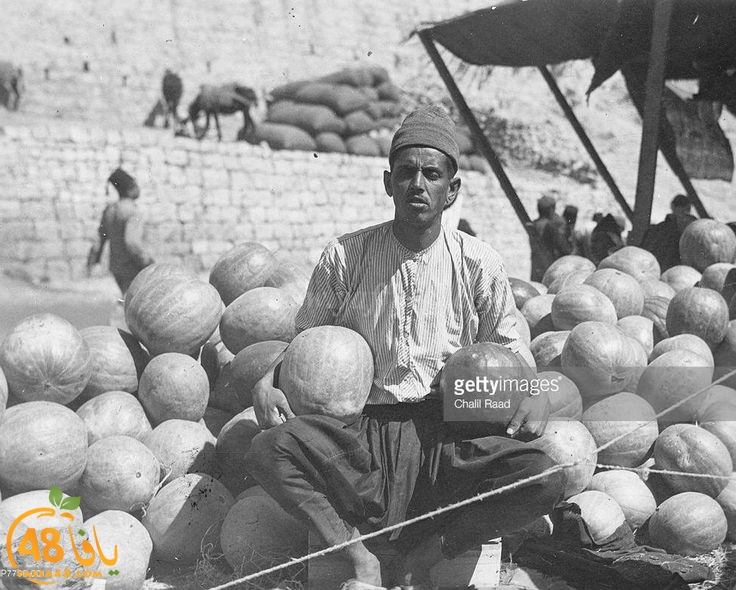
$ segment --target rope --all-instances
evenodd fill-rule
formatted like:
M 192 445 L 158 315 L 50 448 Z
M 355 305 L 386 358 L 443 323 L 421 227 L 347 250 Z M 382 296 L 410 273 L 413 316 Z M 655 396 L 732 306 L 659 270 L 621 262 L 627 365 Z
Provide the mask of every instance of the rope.
M 689 395 L 660 412 L 656 414 L 653 418 L 640 424 L 631 430 L 613 438 L 596 449 L 596 453 L 607 448 L 631 434 L 647 426 L 653 422 L 657 422 L 658 419 L 700 395 L 712 387 L 724 381 L 732 376 L 736 375 L 736 369 L 734 369 L 709 384 L 705 387 Z
M 221 590 L 285 569 L 294 565 L 344 549 L 350 545 L 380 536 L 384 534 L 437 516 L 453 510 L 523 486 L 533 481 L 539 480 L 551 474 L 575 465 L 575 463 L 568 463 L 554 466 L 540 473 L 512 483 L 443 507 L 407 520 L 360 536 L 342 543 L 311 553 L 299 558 L 294 558 L 287 562 L 226 583 L 212 588 L 209 590 Z
M 673 475 L 687 477 L 709 479 L 724 479 L 728 481 L 736 480 L 736 475 L 732 473 L 728 475 L 696 473 L 661 469 L 655 469 L 648 467 L 627 467 L 605 464 L 596 463 L 596 467 L 612 470 L 630 471 L 645 474 L 654 474 Z
M 380 536 L 393 531 L 440 515 L 473 503 L 485 500 L 493 496 L 522 487 L 534 481 L 544 478 L 553 473 L 578 465 L 584 461 L 579 460 L 569 463 L 559 464 L 540 473 L 509 484 L 448 505 L 399 523 L 394 524 L 372 532 L 363 534 L 355 538 L 336 545 L 319 550 L 298 558 L 291 559 L 287 562 L 268 568 L 211 588 L 209 590 L 223 590 L 288 568 L 298 564 L 336 552 L 340 551 L 354 544 Z M 736 369 L 711 382 L 708 386 L 689 395 L 655 415 L 653 419 L 647 421 L 601 445 L 593 452 L 597 453 L 637 431 L 677 408 L 716 385 L 736 374 Z M 625 468 L 600 464 L 595 465 L 601 467 L 651 472 L 698 478 L 718 478 L 730 480 L 732 476 L 712 475 L 663 470 L 655 470 L 648 468 Z

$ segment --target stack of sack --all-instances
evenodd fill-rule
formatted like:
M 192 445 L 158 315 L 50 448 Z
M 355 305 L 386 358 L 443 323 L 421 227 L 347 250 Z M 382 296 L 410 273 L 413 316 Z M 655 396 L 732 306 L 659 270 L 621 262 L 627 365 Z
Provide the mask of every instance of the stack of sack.
M 393 132 L 399 127 L 404 116 L 413 109 L 402 101 L 402 91 L 391 81 L 386 68 L 369 65 L 347 68 L 316 79 L 296 81 L 275 88 L 269 92 L 268 110 L 264 121 L 257 124 L 248 140 L 257 144 L 265 142 L 274 150 L 298 150 L 316 152 L 345 153 L 364 156 L 387 157 Z M 459 164 L 460 169 L 486 171 L 488 167 L 484 158 L 477 154 L 469 131 L 465 126 L 458 125 L 458 139 L 461 156 Z
M 264 121 L 256 126 L 254 137 L 255 143 L 266 142 L 273 149 L 283 149 L 345 153 L 367 156 L 387 156 L 390 143 L 391 134 L 400 124 L 402 119 L 401 94 L 399 88 L 392 83 L 386 70 L 378 66 L 351 67 L 314 80 L 305 80 L 289 83 L 271 90 L 267 115 Z

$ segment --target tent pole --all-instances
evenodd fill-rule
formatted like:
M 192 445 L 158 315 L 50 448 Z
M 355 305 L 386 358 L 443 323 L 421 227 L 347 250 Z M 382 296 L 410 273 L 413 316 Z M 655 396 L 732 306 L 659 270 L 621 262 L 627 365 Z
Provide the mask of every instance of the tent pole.
M 566 117 L 570 123 L 584 147 L 593 161 L 599 173 L 608 186 L 616 200 L 631 221 L 633 217 L 633 211 L 626 200 L 586 132 L 576 116 L 572 108 L 561 91 L 554 77 L 546 66 L 539 66 L 538 68 Z
M 628 236 L 628 244 L 640 245 L 649 226 L 650 222 L 655 181 L 662 110 L 661 100 L 663 91 L 667 49 L 669 37 L 669 26 L 674 3 L 674 0 L 655 0 L 654 7 L 652 38 L 647 70 L 645 100 L 633 221 L 633 227 Z
M 517 216 L 532 240 L 538 242 L 539 239 L 531 224 L 531 220 L 525 208 L 507 175 L 498 157 L 489 142 L 455 82 L 427 29 L 418 33 L 425 48 L 447 88 L 453 100 L 459 109 L 475 140 L 478 147 L 490 165 L 507 197 L 515 211 Z
M 675 146 L 667 135 L 662 133 L 660 149 L 671 168 L 680 181 L 684 188 L 689 199 L 693 204 L 700 218 L 709 218 L 711 217 L 706 210 L 681 161 L 677 154 Z

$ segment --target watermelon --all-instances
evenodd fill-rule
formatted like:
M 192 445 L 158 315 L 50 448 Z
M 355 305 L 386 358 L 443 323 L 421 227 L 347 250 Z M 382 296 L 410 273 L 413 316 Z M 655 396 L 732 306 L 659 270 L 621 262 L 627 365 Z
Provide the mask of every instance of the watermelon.
M 296 302 L 283 290 L 271 287 L 260 287 L 245 292 L 231 303 L 224 311 L 220 325 L 220 331 L 223 343 L 234 355 L 253 343 L 271 340 L 289 342 L 293 339 L 295 332 L 295 317 L 298 310 Z
M 689 477 L 685 475 L 661 474 L 669 487 L 676 492 L 699 492 L 715 498 L 727 485 L 727 479 L 733 471 L 733 465 L 729 451 L 717 437 L 704 429 L 692 424 L 675 424 L 666 428 L 661 432 L 654 445 L 653 454 L 657 467 L 662 470 L 682 472 L 684 474 L 697 474 L 714 476 L 716 477 Z
M 698 219 L 689 224 L 685 229 L 680 237 L 679 246 L 680 257 L 683 263 L 689 265 L 702 272 L 709 266 L 715 263 L 733 263 L 736 256 L 736 236 L 729 226 L 714 219 Z
M 21 401 L 46 401 L 66 404 L 81 394 L 91 377 L 93 368 L 89 347 L 77 329 L 64 319 L 49 312 L 26 317 L 13 327 L 0 346 L 0 366 L 7 381 L 9 394 Z
M 277 267 L 277 262 L 273 254 L 264 246 L 255 242 L 245 242 L 235 246 L 226 252 L 220 257 L 212 268 L 209 277 L 209 281 L 219 293 L 223 303 L 227 306 L 244 293 L 252 289 L 264 286 L 266 282 L 273 274 Z
M 697 555 L 709 552 L 715 549 L 725 540 L 728 528 L 726 517 L 723 510 L 715 500 L 707 495 L 695 492 L 678 493 L 662 502 L 650 519 L 648 528 L 651 544 L 671 553 L 683 555 Z
M 186 269 L 172 264 L 157 263 L 144 268 L 133 280 L 125 296 L 125 319 L 132 333 L 153 356 L 168 352 L 197 356 L 202 346 L 215 331 L 223 312 L 223 305 L 217 290 Z
M 653 254 L 641 248 L 633 246 L 626 246 L 605 257 L 599 264 L 597 269 L 614 269 L 630 275 L 638 281 L 643 281 L 653 279 L 659 279 L 661 272 L 659 264 Z
M 366 341 L 355 331 L 339 326 L 318 326 L 306 330 L 297 335 L 285 350 L 278 377 L 278 386 L 284 393 L 294 414 L 323 414 L 351 423 L 360 415 L 367 400 L 373 383 L 374 366 L 372 353 Z

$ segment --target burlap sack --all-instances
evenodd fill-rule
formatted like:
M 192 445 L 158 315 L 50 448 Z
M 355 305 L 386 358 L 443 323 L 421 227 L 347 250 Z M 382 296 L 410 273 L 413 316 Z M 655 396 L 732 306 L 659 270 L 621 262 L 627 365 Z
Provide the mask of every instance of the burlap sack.
M 344 118 L 345 128 L 345 135 L 349 136 L 365 134 L 369 132 L 375 128 L 375 122 L 366 112 L 361 110 L 362 111 L 355 111 L 346 115 Z
M 339 153 L 347 153 L 347 147 L 342 137 L 336 133 L 330 132 L 323 132 L 316 135 L 315 140 L 318 152 Z
M 306 85 L 299 90 L 295 96 L 295 100 L 299 102 L 324 105 L 329 107 L 339 115 L 343 116 L 351 112 L 364 109 L 369 104 L 369 100 L 357 89 L 351 86 L 330 84 L 322 82 L 315 82 Z
M 374 139 L 366 135 L 358 135 L 356 136 L 348 137 L 345 141 L 348 151 L 348 153 L 355 155 L 381 157 L 381 149 Z
M 342 134 L 346 131 L 346 123 L 336 115 L 334 111 L 327 106 L 321 105 L 298 103 L 290 101 L 278 101 L 269 106 L 266 120 L 270 122 L 293 125 L 302 129 L 313 135 L 323 132 L 331 132 Z
M 316 151 L 317 146 L 313 138 L 306 131 L 295 126 L 268 122 L 264 122 L 256 125 L 254 132 L 254 143 L 260 143 L 264 141 L 274 150 L 278 150 L 283 149 L 287 150 Z

